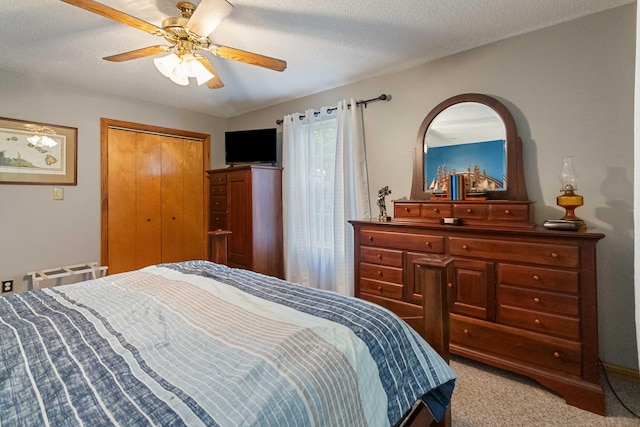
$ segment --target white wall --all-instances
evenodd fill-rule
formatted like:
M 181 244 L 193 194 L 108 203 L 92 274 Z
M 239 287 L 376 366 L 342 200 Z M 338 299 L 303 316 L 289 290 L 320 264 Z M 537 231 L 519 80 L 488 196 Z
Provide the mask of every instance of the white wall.
M 598 14 L 485 46 L 389 75 L 373 78 L 229 119 L 229 129 L 272 127 L 282 115 L 310 108 L 335 105 L 342 98 L 369 99 L 384 93 L 392 94 L 392 101 L 371 103 L 364 113 L 371 197 L 375 201 L 377 189 L 388 185 L 393 192 L 391 199 L 410 195 L 412 158 L 419 126 L 431 109 L 443 100 L 454 95 L 471 92 L 487 94 L 500 99 L 513 113 L 524 148 L 525 177 L 529 196 L 535 203 L 535 221 L 540 223 L 549 218 L 559 218 L 564 214 L 554 201 L 560 190 L 559 176 L 562 155 L 573 155 L 585 204 L 575 212 L 587 222 L 591 230 L 605 233 L 607 237 L 598 244 L 598 281 L 600 355 L 605 362 L 637 369 L 638 362 L 634 321 L 633 241 L 633 124 L 635 41 L 635 3 Z
M 0 184 L 0 280 L 13 279 L 16 292 L 28 289 L 23 277 L 28 271 L 100 260 L 101 207 L 100 202 L 100 117 L 108 118 L 209 134 L 212 138 L 211 162 L 217 165 L 223 164 L 224 148 L 222 142 L 227 120 L 205 115 L 111 96 L 101 93 L 67 86 L 33 76 L 27 76 L 0 70 L 0 117 L 47 123 L 78 128 L 78 174 L 76 186 L 64 186 L 64 201 L 53 201 L 51 185 L 22 185 Z

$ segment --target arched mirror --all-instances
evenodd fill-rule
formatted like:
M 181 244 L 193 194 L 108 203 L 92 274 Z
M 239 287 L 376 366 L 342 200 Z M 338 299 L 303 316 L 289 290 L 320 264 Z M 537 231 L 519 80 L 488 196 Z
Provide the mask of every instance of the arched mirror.
M 447 99 L 434 108 L 427 116 L 420 127 L 417 139 L 411 198 L 415 200 L 434 199 L 446 195 L 446 185 L 450 174 L 464 175 L 467 185 L 467 195 L 471 197 L 480 197 L 492 200 L 527 200 L 527 196 L 522 169 L 521 144 L 512 115 L 502 103 L 490 96 L 479 94 L 464 94 Z

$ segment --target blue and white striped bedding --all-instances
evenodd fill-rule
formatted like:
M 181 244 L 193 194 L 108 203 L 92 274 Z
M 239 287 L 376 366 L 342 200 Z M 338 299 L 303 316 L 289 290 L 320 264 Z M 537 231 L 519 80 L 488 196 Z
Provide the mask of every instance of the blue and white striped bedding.
M 426 402 L 437 419 L 442 415 L 451 395 L 456 376 L 448 366 L 414 331 L 393 314 L 367 302 L 204 261 L 195 261 L 151 267 L 85 282 L 0 298 L 0 426 L 118 425 L 127 426 L 159 425 L 218 426 L 387 426 L 400 420 L 418 398 Z

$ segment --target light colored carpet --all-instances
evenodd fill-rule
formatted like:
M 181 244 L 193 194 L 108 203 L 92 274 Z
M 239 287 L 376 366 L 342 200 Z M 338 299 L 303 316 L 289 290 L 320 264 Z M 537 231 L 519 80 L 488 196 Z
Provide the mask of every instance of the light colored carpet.
M 606 399 L 607 416 L 605 417 L 567 405 L 561 397 L 528 378 L 452 355 L 451 365 L 458 375 L 458 379 L 452 402 L 452 427 L 541 426 L 640 426 L 640 420 L 628 412 L 617 400 L 603 375 L 602 383 Z M 637 414 L 640 414 L 640 381 L 632 381 L 609 372 L 609 380 L 623 402 Z

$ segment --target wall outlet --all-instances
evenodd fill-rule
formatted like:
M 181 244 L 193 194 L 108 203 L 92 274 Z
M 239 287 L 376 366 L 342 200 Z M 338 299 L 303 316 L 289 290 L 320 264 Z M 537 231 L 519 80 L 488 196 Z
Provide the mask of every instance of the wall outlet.
M 3 280 L 2 283 L 2 293 L 9 292 L 11 292 L 13 289 L 13 280 Z

